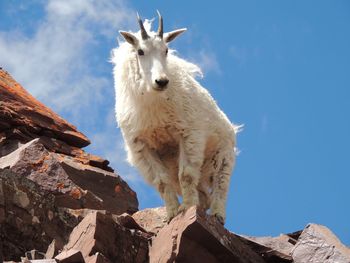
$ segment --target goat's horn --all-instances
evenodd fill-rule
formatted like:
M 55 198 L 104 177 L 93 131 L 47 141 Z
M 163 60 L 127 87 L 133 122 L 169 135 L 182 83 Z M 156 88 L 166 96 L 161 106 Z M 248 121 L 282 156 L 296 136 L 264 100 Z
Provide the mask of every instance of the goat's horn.
M 158 31 L 157 33 L 160 38 L 163 38 L 163 19 L 159 11 L 157 10 L 159 21 Z
M 139 25 L 140 26 L 142 39 L 145 40 L 149 38 L 149 37 L 145 29 L 142 21 L 138 13 L 137 12 L 137 17 Z

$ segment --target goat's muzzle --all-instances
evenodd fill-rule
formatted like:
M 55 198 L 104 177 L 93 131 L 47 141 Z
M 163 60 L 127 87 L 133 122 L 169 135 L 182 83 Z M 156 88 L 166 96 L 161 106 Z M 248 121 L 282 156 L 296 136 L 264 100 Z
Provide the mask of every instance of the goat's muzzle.
M 166 89 L 167 87 L 168 82 L 169 84 L 169 80 L 166 78 L 162 78 L 160 79 L 156 79 L 155 81 L 156 85 L 155 85 L 154 89 L 161 91 Z

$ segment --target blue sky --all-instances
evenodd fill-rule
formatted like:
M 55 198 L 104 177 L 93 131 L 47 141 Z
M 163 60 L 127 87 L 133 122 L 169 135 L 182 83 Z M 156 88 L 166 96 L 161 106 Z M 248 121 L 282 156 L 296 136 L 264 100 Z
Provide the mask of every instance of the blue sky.
M 35 96 L 75 125 L 92 140 L 92 145 L 87 147 L 87 151 L 106 157 L 118 173 L 125 178 L 138 194 L 140 209 L 163 205 L 157 193 L 143 182 L 137 171 L 126 164 L 123 142 L 114 120 L 114 92 L 112 74 L 112 66 L 109 62 L 110 50 L 117 45 L 118 30 L 137 30 L 135 15 L 137 10 L 144 18 L 156 17 L 156 8 L 164 15 L 165 30 L 172 30 L 178 27 L 187 27 L 188 31 L 171 44 L 181 56 L 201 66 L 205 74 L 200 82 L 209 90 L 220 106 L 233 122 L 245 125 L 244 131 L 238 135 L 238 146 L 241 151 L 232 177 L 227 208 L 227 228 L 235 232 L 248 235 L 275 235 L 301 229 L 309 222 L 327 225 L 345 244 L 350 245 L 350 152 L 350 1 L 226 1 L 222 3 L 211 1 L 187 1 L 59 0 L 37 1 L 0 0 L 0 65 L 7 70 Z

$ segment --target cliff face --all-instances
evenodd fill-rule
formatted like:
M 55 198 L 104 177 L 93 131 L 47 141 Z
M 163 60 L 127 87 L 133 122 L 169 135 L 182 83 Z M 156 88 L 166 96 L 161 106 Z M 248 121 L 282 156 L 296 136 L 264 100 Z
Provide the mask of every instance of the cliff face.
M 69 234 L 82 218 L 81 214 L 89 210 L 104 210 L 114 214 L 121 214 L 125 212 L 132 214 L 138 210 L 138 202 L 136 194 L 119 175 L 115 174 L 108 161 L 85 152 L 81 148 L 91 143 L 88 138 L 74 127 L 33 97 L 4 70 L 0 70 L 0 213 L 2 253 L 6 260 L 13 259 L 19 260 L 24 253 L 35 248 L 41 251 L 45 251 L 52 240 L 56 239 L 56 244 L 60 249 L 68 240 Z
M 301 231 L 276 237 L 252 237 L 237 235 L 230 232 L 212 218 L 194 207 L 167 223 L 164 208 L 155 208 L 138 211 L 138 202 L 136 194 L 118 174 L 114 173 L 107 160 L 85 152 L 82 148 L 90 143 L 87 137 L 44 105 L 35 99 L 4 70 L 0 71 L 0 261 L 47 262 L 253 262 L 350 262 L 350 250 L 339 241 L 330 230 L 323 226 L 311 224 Z

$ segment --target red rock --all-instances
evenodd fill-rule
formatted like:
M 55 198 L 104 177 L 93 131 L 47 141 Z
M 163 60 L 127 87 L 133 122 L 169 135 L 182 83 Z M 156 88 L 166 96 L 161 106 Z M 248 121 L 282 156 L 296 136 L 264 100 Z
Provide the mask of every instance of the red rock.
M 33 97 L 4 70 L 0 69 L 0 132 L 16 128 L 25 135 L 26 133 L 31 134 L 38 134 L 43 135 L 48 134 L 52 137 L 59 139 L 73 146 L 82 147 L 89 145 L 91 143 L 86 136 L 81 133 L 72 125 L 67 122 L 47 107 Z
M 76 209 L 86 208 L 100 210 L 106 210 L 114 214 L 120 214 L 126 212 L 132 213 L 138 210 L 138 203 L 136 195 L 121 178 L 113 173 L 91 166 L 82 164 L 74 158 L 60 154 L 50 152 L 45 148 L 40 139 L 37 138 L 22 146 L 15 151 L 5 156 L 0 158 L 0 168 L 8 168 L 12 171 L 25 177 L 40 185 L 42 189 L 50 192 L 55 195 L 55 204 L 60 207 Z M 115 186 L 120 186 L 120 192 L 115 192 Z
M 73 249 L 81 251 L 84 258 L 89 261 L 93 255 L 98 252 L 104 255 L 110 262 L 134 262 L 136 263 L 147 262 L 148 248 L 147 240 L 141 234 L 134 230 L 130 230 L 121 226 L 114 221 L 111 215 L 106 215 L 100 212 L 96 212 L 88 215 L 75 227 L 70 236 L 69 241 L 64 248 L 65 250 L 69 250 Z
M 177 216 L 167 225 L 163 227 L 153 239 L 149 254 L 150 256 L 150 263 L 155 262 L 191 262 L 195 263 L 216 262 L 239 262 L 264 263 L 263 259 L 246 245 L 236 236 L 227 231 L 219 222 L 199 211 L 194 206 L 184 213 Z
M 4 170 L 0 169 L 0 207 L 4 212 L 4 218 L 1 223 L 0 231 L 4 260 L 13 260 L 20 261 L 20 258 L 28 251 L 35 249 L 39 251 L 45 251 L 52 240 L 55 238 L 58 246 L 62 247 L 68 241 L 69 234 L 78 223 L 76 219 L 69 214 L 59 211 L 55 204 L 55 196 L 41 188 L 33 182 L 22 175 L 18 175 L 6 169 Z
M 97 156 L 87 153 L 81 149 L 77 147 L 71 146 L 62 141 L 44 136 L 40 136 L 40 143 L 42 143 L 45 147 L 45 148 L 51 152 L 59 153 L 70 156 L 74 157 L 75 160 L 82 163 L 82 164 L 89 165 L 100 168 L 107 171 L 113 172 L 112 168 L 107 165 L 109 165 L 109 161 Z
M 0 225 L 1 244 L 5 251 L 5 259 L 19 259 L 24 252 L 33 249 L 44 251 L 55 237 L 54 247 L 47 251 L 51 258 L 61 249 L 66 242 L 70 232 L 86 214 L 82 215 L 72 209 L 83 210 L 91 209 L 108 211 L 108 213 L 121 214 L 125 212 L 132 213 L 138 210 L 138 203 L 136 193 L 108 166 L 109 162 L 103 158 L 87 153 L 79 148 L 90 144 L 89 140 L 72 125 L 67 122 L 35 99 L 17 83 L 4 71 L 0 69 Z
M 112 168 L 108 166 L 109 162 L 102 158 L 85 152 L 79 148 L 87 145 L 91 143 L 86 136 L 77 131 L 75 127 L 67 122 L 34 98 L 26 91 L 6 72 L 0 69 L 0 157 L 4 156 L 15 150 L 21 145 L 40 137 L 41 142 L 50 152 L 61 153 L 74 157 L 79 162 L 113 172 Z

